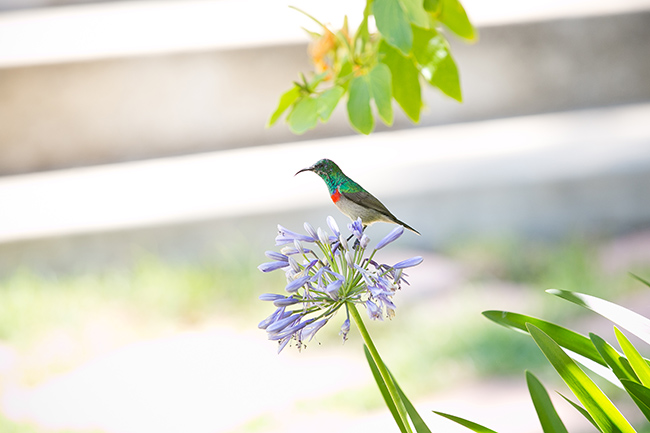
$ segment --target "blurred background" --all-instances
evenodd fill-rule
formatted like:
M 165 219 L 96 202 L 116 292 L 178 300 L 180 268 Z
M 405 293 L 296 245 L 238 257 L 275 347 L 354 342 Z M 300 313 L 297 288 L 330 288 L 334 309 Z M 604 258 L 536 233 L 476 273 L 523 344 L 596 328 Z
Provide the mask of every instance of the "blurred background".
M 575 290 L 606 298 L 650 316 L 650 297 L 627 272 L 650 278 L 650 0 L 592 1 L 463 1 L 469 16 L 479 29 L 480 41 L 469 46 L 451 37 L 452 51 L 460 70 L 465 103 L 459 104 L 427 88 L 427 110 L 417 127 L 398 115 L 393 129 L 381 128 L 367 138 L 353 134 L 342 109 L 328 123 L 297 137 L 283 125 L 264 127 L 280 95 L 301 72 L 311 71 L 303 27 L 312 23 L 287 5 L 295 5 L 338 29 L 347 13 L 352 24 L 362 14 L 363 1 L 212 0 L 166 1 L 0 0 L 0 432 L 146 433 L 191 432 L 397 431 L 370 376 L 356 333 L 342 346 L 336 323 L 330 323 L 301 354 L 288 347 L 280 356 L 257 325 L 273 308 L 257 300 L 260 294 L 282 290 L 284 275 L 262 274 L 255 268 L 274 245 L 277 223 L 300 232 L 304 221 L 323 227 L 329 214 L 344 228 L 347 219 L 333 207 L 318 176 L 292 174 L 324 157 L 335 160 L 345 172 L 381 199 L 397 216 L 422 232 L 421 238 L 409 233 L 381 253 L 387 263 L 422 254 L 425 263 L 409 272 L 411 285 L 396 296 L 397 314 L 393 321 L 368 324 L 381 354 L 433 430 L 466 431 L 430 414 L 432 409 L 463 416 L 503 432 L 539 432 L 522 371 L 529 368 L 552 389 L 564 390 L 530 339 L 490 323 L 479 313 L 491 309 L 513 311 L 553 320 L 577 330 L 612 337 L 611 325 L 543 292 L 549 288 Z M 590 425 L 553 396 L 571 432 L 590 431 Z M 393 227 L 377 224 L 367 231 L 376 242 Z

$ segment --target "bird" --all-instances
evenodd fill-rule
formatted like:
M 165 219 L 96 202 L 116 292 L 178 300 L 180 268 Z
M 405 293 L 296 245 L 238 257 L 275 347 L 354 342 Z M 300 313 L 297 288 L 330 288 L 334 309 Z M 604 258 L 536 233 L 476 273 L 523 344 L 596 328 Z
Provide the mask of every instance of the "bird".
M 306 171 L 313 172 L 320 176 L 325 182 L 328 188 L 331 199 L 340 211 L 354 221 L 361 218 L 364 231 L 367 226 L 377 222 L 384 222 L 397 224 L 419 235 L 421 234 L 409 225 L 398 219 L 375 197 L 354 181 L 345 175 L 336 163 L 328 159 L 322 159 L 311 166 L 300 170 L 293 176 Z

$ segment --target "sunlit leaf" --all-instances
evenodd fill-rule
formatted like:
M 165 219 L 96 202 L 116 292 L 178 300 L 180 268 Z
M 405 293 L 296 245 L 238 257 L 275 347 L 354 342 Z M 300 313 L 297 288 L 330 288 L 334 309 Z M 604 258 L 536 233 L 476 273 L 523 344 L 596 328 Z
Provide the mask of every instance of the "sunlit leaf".
M 645 386 L 650 386 L 650 368 L 645 360 L 622 332 L 616 327 L 614 327 L 616 337 L 620 346 L 641 384 Z
M 316 126 L 318 119 L 318 100 L 310 96 L 305 96 L 296 103 L 287 118 L 290 130 L 296 134 L 301 134 Z
M 429 21 L 426 10 L 424 9 L 423 0 L 398 0 L 405 12 L 410 22 L 414 25 L 425 28 L 429 26 Z
M 347 77 L 353 73 L 353 63 L 347 58 L 342 61 L 341 67 L 336 77 L 337 81 Z M 341 86 L 347 91 L 349 87 L 350 80 L 341 80 Z
M 458 69 L 453 59 L 447 42 L 444 37 L 433 29 L 422 29 L 417 27 L 413 27 L 413 53 L 421 68 L 420 71 L 426 80 L 431 84 L 439 89 L 444 93 L 462 103 L 462 97 Z
M 387 386 L 375 362 L 366 345 L 364 343 L 364 352 L 374 378 L 383 397 L 385 402 L 402 433 L 407 433 L 407 429 L 403 422 L 396 405 L 391 396 Z
M 650 421 L 650 390 L 649 388 L 635 382 L 625 379 L 621 380 L 621 381 L 626 390 L 630 395 L 646 418 Z
M 585 409 L 562 394 L 558 392 L 559 395 L 563 398 L 573 407 L 589 421 L 597 430 L 602 432 L 602 430 L 596 423 L 591 415 Z
M 297 100 L 300 95 L 300 89 L 296 86 L 292 87 L 292 88 L 281 95 L 278 106 L 269 119 L 266 126 L 270 127 L 277 122 L 277 121 L 281 116 L 287 109 L 292 104 Z
M 390 70 L 393 96 L 398 103 L 410 119 L 414 122 L 419 122 L 422 104 L 421 95 L 421 90 L 419 80 L 419 72 L 412 59 L 405 57 L 397 50 L 382 41 L 379 48 L 381 62 L 387 65 Z
M 453 32 L 457 35 L 468 40 L 474 40 L 477 36 L 476 30 L 469 20 L 466 12 L 459 0 L 441 0 L 442 6 L 439 10 L 436 19 L 442 23 Z
M 477 433 L 497 433 L 496 431 L 492 430 L 481 425 L 465 419 L 452 415 L 437 411 L 432 411 L 437 414 L 453 421 Z
M 352 126 L 359 132 L 364 134 L 368 134 L 374 129 L 374 120 L 370 105 L 371 93 L 368 81 L 364 76 L 357 76 L 352 79 L 349 89 L 349 95 L 347 107 L 349 119 Z
M 318 98 L 318 114 L 320 119 L 325 122 L 329 119 L 333 111 L 337 105 L 340 99 L 346 91 L 340 86 L 336 86 L 327 90 L 321 94 Z
M 391 373 L 391 377 L 396 387 L 402 401 L 417 433 L 431 433 L 431 431 L 426 424 L 419 414 L 416 409 L 411 402 L 403 392 L 399 385 Z
M 392 96 L 391 73 L 389 67 L 382 63 L 379 63 L 371 70 L 367 76 L 372 97 L 378 110 L 379 115 L 385 124 L 389 126 L 393 124 Z
M 620 379 L 626 379 L 635 381 L 639 381 L 636 375 L 625 358 L 623 358 L 621 354 L 602 338 L 592 333 L 590 336 L 591 340 L 603 359 L 609 366 L 617 377 Z
M 440 9 L 442 6 L 443 0 L 424 0 L 423 6 L 426 11 L 436 15 L 439 13 Z
M 631 332 L 646 342 L 650 344 L 650 320 L 641 315 L 621 306 L 605 300 L 592 296 L 575 292 L 553 289 L 549 289 L 547 292 L 563 298 L 583 307 L 590 309 Z
M 409 19 L 398 0 L 374 0 L 372 6 L 376 24 L 378 30 L 386 41 L 391 45 L 397 48 L 408 56 L 412 46 L 413 36 Z
M 534 375 L 528 371 L 526 371 L 526 379 L 529 391 L 544 433 L 568 433 L 564 425 L 556 411 L 550 398 L 546 390 L 539 380 Z
M 607 365 L 593 345 L 590 339 L 573 331 L 547 321 L 530 316 L 504 311 L 492 311 L 484 311 L 482 314 L 489 319 L 501 325 L 521 332 L 528 333 L 526 326 L 529 323 L 539 328 L 552 338 L 556 343 L 565 348 L 597 363 L 606 367 Z
M 567 385 L 584 406 L 602 431 L 606 433 L 613 432 L 631 433 L 635 431 L 629 423 L 608 398 L 598 387 L 560 347 L 557 343 L 541 330 L 533 325 L 527 324 L 528 331 L 549 361 Z

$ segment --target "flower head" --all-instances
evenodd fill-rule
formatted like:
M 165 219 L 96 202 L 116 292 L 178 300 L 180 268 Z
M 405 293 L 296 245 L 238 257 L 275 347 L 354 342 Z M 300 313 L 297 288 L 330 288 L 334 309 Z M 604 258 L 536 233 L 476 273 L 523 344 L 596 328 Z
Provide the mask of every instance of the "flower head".
M 355 249 L 348 249 L 347 236 L 340 232 L 338 226 L 332 217 L 328 217 L 327 224 L 333 235 L 321 228 L 316 229 L 308 223 L 304 225 L 307 235 L 300 234 L 279 226 L 275 245 L 283 245 L 281 252 L 267 251 L 266 256 L 275 261 L 262 264 L 258 267 L 263 273 L 282 268 L 287 275 L 286 294 L 262 294 L 260 300 L 271 301 L 277 309 L 257 326 L 266 330 L 269 340 L 278 341 L 278 352 L 292 342 L 300 349 L 343 307 L 353 304 L 363 304 L 372 319 L 381 320 L 394 317 L 396 306 L 391 299 L 404 281 L 403 269 L 418 265 L 422 260 L 421 256 L 402 261 L 394 265 L 380 264 L 373 260 L 376 251 L 396 240 L 404 232 L 402 227 L 396 228 L 377 244 L 366 258 L 366 251 L 370 242 L 360 219 L 349 224 L 348 229 L 357 240 Z M 340 334 L 345 342 L 350 328 L 349 314 L 342 324 Z

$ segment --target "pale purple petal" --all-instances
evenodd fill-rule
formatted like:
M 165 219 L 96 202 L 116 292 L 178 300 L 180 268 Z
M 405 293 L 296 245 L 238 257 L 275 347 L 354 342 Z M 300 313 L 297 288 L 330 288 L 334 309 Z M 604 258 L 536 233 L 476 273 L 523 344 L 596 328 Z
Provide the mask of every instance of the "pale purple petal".
M 287 243 L 290 243 L 297 239 L 306 242 L 313 242 L 316 240 L 310 236 L 300 234 L 287 229 L 280 225 L 278 225 L 278 231 L 279 233 L 276 238 L 276 245 L 283 245 Z
M 268 325 L 266 329 L 268 333 L 277 333 L 288 327 L 300 319 L 299 315 L 296 314 L 277 320 L 269 325 Z
M 301 287 L 306 284 L 311 277 L 308 275 L 304 275 L 300 277 L 295 279 L 288 284 L 284 289 L 288 292 L 295 292 Z
M 267 257 L 273 260 L 280 261 L 285 261 L 285 263 L 288 259 L 286 255 L 275 251 L 266 251 L 265 254 Z
M 278 342 L 278 349 L 277 353 L 279 354 L 286 346 L 291 340 L 291 336 L 287 336 L 289 337 L 286 337 L 282 340 Z
M 322 320 L 312 323 L 305 327 L 302 334 L 302 339 L 307 342 L 311 341 L 313 337 L 316 333 L 319 330 L 327 323 L 327 319 L 322 319 Z
M 349 318 L 345 320 L 341 327 L 341 329 L 339 333 L 339 335 L 341 335 L 344 341 L 347 340 L 347 335 L 350 330 L 350 322 Z
M 343 280 L 341 280 L 337 279 L 330 283 L 328 285 L 325 290 L 333 299 L 337 299 L 338 297 L 338 292 L 341 287 L 343 283 Z
M 270 293 L 266 293 L 259 296 L 259 299 L 263 301 L 276 301 L 276 300 L 285 298 L 285 296 L 283 295 Z
M 287 262 L 277 261 L 273 261 L 275 262 L 269 262 L 263 263 L 258 266 L 258 269 L 263 272 L 268 272 L 283 268 L 289 265 L 288 264 Z
M 379 307 L 373 302 L 369 300 L 364 304 L 366 305 L 369 317 L 374 320 L 382 320 L 381 311 Z
M 332 216 L 328 216 L 327 219 L 327 223 L 329 227 L 336 237 L 338 238 L 340 234 L 340 231 L 338 226 L 336 222 Z
M 329 244 L 329 236 L 319 227 L 317 230 L 318 238 L 321 243 L 325 244 Z
M 375 250 L 379 250 L 387 245 L 392 242 L 396 240 L 402 235 L 404 231 L 404 227 L 402 226 L 397 226 L 376 245 Z
M 270 315 L 265 319 L 258 324 L 258 328 L 262 329 L 266 329 L 270 324 L 282 318 L 287 317 L 288 312 L 285 312 L 285 310 L 283 306 L 282 308 L 278 308 Z
M 308 232 L 311 237 L 315 239 L 318 237 L 317 233 L 313 227 L 312 225 L 307 222 L 305 222 L 304 225 L 305 230 Z
M 411 267 L 419 265 L 423 260 L 424 259 L 420 256 L 416 256 L 399 262 L 392 267 L 395 269 L 402 269 Z
M 277 307 L 281 307 L 293 305 L 302 301 L 299 299 L 292 297 L 281 297 L 283 298 L 274 300 L 273 304 Z
M 347 225 L 350 231 L 357 239 L 361 239 L 361 238 L 363 234 L 363 225 L 360 217 L 358 219 Z

